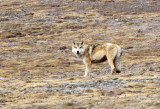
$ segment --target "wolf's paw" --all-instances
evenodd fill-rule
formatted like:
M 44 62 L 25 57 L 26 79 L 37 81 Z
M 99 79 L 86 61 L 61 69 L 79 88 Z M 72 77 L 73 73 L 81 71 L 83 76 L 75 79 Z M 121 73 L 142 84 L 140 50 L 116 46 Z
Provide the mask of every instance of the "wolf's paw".
M 121 71 L 120 70 L 116 70 L 116 73 L 120 73 Z
M 84 77 L 85 77 L 89 76 L 85 74 Z

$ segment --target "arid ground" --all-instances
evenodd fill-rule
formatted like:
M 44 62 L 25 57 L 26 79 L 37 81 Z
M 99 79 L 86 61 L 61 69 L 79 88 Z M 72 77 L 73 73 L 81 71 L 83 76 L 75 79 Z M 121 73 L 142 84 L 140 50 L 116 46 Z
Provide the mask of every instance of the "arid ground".
M 160 0 L 0 0 L 0 108 L 7 109 L 160 109 Z M 92 73 L 90 73 L 88 77 L 84 78 L 84 65 L 81 59 L 76 58 L 71 52 L 72 40 L 84 40 L 84 42 L 89 44 L 114 43 L 120 45 L 122 48 L 123 53 L 122 58 L 122 72 L 119 74 L 111 75 L 110 71 L 110 67 L 107 62 L 97 64 L 92 66 Z

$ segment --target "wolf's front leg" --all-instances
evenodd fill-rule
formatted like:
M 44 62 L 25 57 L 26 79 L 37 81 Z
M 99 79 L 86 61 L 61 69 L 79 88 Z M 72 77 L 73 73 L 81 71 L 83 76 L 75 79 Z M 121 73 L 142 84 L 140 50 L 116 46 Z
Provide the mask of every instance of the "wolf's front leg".
M 87 74 L 91 72 L 91 64 L 85 64 L 86 68 L 85 70 L 85 74 L 84 77 L 87 77 L 89 75 Z
M 87 77 L 89 75 L 87 74 L 91 72 L 91 61 L 89 57 L 87 56 L 83 58 L 83 62 L 85 65 L 85 73 L 84 77 Z

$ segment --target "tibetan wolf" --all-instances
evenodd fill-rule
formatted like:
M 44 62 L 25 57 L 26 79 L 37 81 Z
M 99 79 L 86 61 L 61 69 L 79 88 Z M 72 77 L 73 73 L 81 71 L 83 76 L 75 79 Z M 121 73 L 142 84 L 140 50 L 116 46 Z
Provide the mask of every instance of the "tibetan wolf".
M 91 64 L 96 63 L 104 62 L 104 61 L 108 60 L 108 62 L 111 67 L 111 72 L 112 74 L 116 73 L 120 73 L 121 71 L 121 58 L 122 54 L 121 47 L 115 44 L 109 43 L 100 44 L 92 45 L 88 45 L 83 43 L 85 42 L 81 41 L 73 41 L 72 48 L 72 52 L 78 57 L 83 59 L 83 63 L 85 64 L 86 70 L 85 68 L 85 73 L 84 77 L 88 76 L 88 73 L 91 72 Z

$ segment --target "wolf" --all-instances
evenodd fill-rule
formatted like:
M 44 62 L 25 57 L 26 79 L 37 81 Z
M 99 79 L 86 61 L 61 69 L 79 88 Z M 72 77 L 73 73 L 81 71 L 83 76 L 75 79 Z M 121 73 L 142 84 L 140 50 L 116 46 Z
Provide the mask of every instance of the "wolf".
M 100 44 L 92 45 L 85 44 L 83 41 L 73 41 L 72 48 L 73 55 L 74 54 L 78 57 L 83 59 L 83 63 L 84 63 L 86 68 L 85 69 L 85 73 L 84 77 L 86 77 L 89 75 L 87 74 L 91 72 L 91 65 L 95 63 L 98 63 L 103 62 L 107 60 L 108 60 L 108 62 L 111 67 L 111 74 L 118 73 L 122 72 L 121 71 L 121 62 L 122 52 L 121 47 L 115 44 L 109 43 Z

